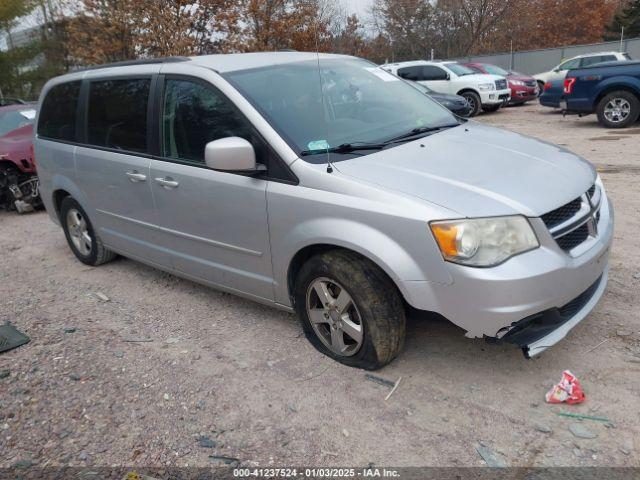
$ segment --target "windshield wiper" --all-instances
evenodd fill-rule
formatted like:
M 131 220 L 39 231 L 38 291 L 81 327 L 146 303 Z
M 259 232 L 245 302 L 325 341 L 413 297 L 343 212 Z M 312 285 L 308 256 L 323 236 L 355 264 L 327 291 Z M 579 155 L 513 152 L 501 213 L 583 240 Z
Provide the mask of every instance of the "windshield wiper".
M 436 132 L 441 130 L 454 127 L 459 125 L 459 123 L 454 124 L 435 127 L 419 127 L 415 128 L 410 131 L 400 135 L 387 140 L 383 143 L 386 145 L 396 142 L 412 138 L 421 135 L 428 133 Z
M 365 150 L 380 150 L 387 146 L 387 143 L 357 143 L 345 143 L 340 145 L 336 147 L 326 149 L 318 150 L 306 150 L 301 152 L 300 155 L 305 156 L 321 154 L 328 153 L 351 153 L 356 151 Z

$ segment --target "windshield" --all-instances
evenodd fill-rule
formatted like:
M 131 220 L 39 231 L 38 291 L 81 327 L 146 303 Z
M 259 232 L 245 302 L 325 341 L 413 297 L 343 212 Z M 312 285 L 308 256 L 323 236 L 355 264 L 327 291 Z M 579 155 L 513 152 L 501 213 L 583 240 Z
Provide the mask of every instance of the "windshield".
M 36 112 L 32 107 L 20 110 L 10 110 L 4 112 L 0 111 L 0 137 L 1 137 L 12 131 L 25 126 L 33 124 L 35 118 Z
M 345 144 L 378 143 L 403 135 L 417 128 L 435 128 L 459 124 L 456 118 L 447 110 L 399 78 L 366 61 L 353 58 L 325 59 L 291 63 L 226 73 L 225 77 L 254 105 L 298 154 L 311 151 L 325 151 Z M 304 157 L 306 161 L 320 163 L 327 160 L 321 155 Z M 363 151 L 357 155 L 370 153 Z
M 472 69 L 468 67 L 458 63 L 449 63 L 445 66 L 459 76 L 463 76 L 467 75 L 476 74 L 476 72 Z
M 497 66 L 488 64 L 484 66 L 487 73 L 501 76 L 505 76 L 509 75 L 509 72 Z

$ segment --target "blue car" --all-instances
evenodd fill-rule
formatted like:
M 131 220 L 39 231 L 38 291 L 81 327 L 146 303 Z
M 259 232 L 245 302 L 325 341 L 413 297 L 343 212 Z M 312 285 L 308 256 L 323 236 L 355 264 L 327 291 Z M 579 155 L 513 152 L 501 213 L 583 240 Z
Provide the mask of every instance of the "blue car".
M 560 102 L 562 98 L 563 94 L 563 79 L 551 81 L 546 83 L 544 87 L 541 95 L 539 98 L 540 104 L 547 107 L 560 108 Z

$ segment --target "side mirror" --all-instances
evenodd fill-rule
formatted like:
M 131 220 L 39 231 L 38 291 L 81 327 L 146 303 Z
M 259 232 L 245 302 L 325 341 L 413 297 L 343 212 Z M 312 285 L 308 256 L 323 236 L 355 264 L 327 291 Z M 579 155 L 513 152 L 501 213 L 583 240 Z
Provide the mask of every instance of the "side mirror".
M 445 78 L 446 80 L 450 80 L 451 78 L 450 74 L 448 73 L 447 73 Z
M 205 164 L 210 168 L 214 170 L 224 171 L 249 174 L 257 174 L 265 171 L 265 167 L 256 163 L 254 147 L 246 140 L 239 137 L 227 137 L 207 143 L 205 147 Z

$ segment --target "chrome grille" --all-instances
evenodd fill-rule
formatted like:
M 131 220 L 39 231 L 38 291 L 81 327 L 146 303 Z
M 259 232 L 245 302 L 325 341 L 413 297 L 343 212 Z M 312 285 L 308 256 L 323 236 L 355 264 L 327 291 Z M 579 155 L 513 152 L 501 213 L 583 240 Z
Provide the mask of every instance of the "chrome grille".
M 495 80 L 496 90 L 502 90 L 507 88 L 507 83 L 506 79 L 500 79 L 502 80 Z
M 597 226 L 600 216 L 601 191 L 594 183 L 584 194 L 568 203 L 541 216 L 543 221 L 558 245 L 563 251 L 570 252 L 589 239 L 597 236 Z

